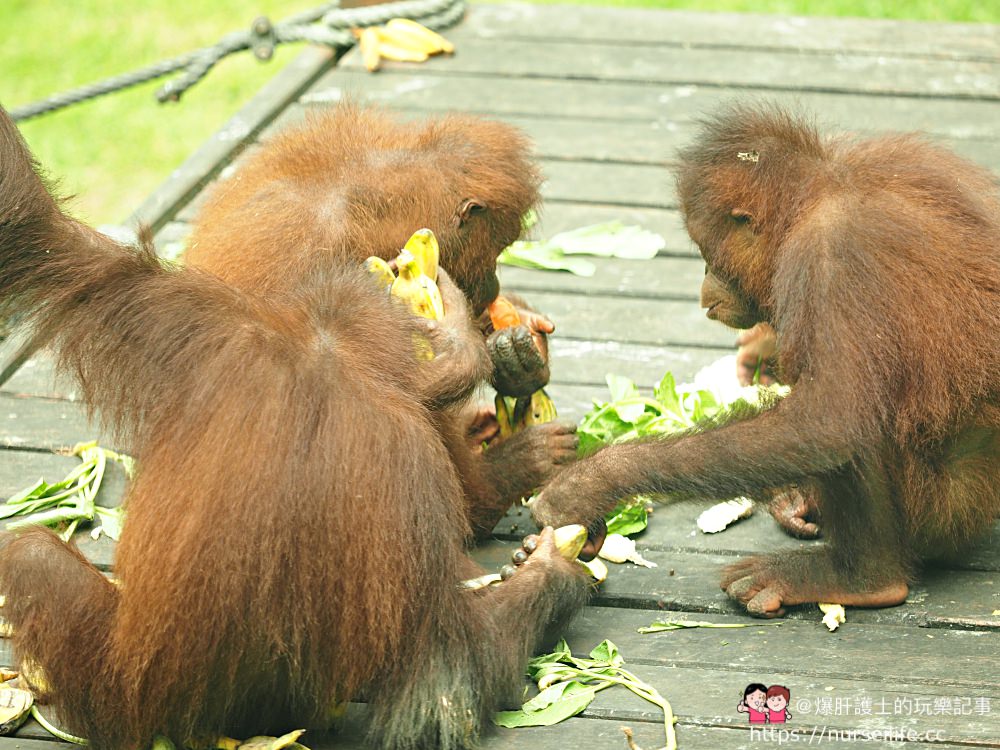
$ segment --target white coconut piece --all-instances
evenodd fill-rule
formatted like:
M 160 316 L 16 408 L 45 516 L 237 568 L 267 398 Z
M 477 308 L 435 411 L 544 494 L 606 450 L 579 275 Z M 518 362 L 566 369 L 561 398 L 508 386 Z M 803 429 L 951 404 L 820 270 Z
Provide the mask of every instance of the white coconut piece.
M 699 515 L 696 522 L 699 529 L 705 533 L 717 533 L 739 520 L 750 516 L 753 511 L 753 503 L 750 499 L 743 497 L 716 504 L 706 510 Z
M 819 603 L 818 606 L 824 613 L 822 621 L 828 628 L 832 632 L 836 630 L 841 624 L 846 622 L 846 613 L 844 608 L 841 604 L 825 603 Z
M 637 551 L 635 541 L 621 534 L 608 534 L 598 555 L 602 558 L 615 563 L 631 562 L 648 568 L 657 567 L 656 563 L 647 560 Z

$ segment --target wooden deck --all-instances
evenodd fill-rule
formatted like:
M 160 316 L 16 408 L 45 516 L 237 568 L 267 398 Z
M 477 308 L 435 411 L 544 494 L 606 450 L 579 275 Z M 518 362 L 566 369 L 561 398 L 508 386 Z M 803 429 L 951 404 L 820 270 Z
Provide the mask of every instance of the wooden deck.
M 534 138 L 547 178 L 540 236 L 614 218 L 664 234 L 667 248 L 651 261 L 599 260 L 594 278 L 503 268 L 503 285 L 523 293 L 556 320 L 552 392 L 563 415 L 577 419 L 604 390 L 605 374 L 615 371 L 648 387 L 669 368 L 680 381 L 732 349 L 732 333 L 705 319 L 697 303 L 702 265 L 680 225 L 669 167 L 675 149 L 693 135 L 695 118 L 724 100 L 742 97 L 800 104 L 831 126 L 863 131 L 922 129 L 978 162 L 1000 172 L 1000 27 L 727 15 L 505 4 L 473 6 L 463 24 L 448 33 L 459 53 L 418 66 L 392 65 L 370 76 L 351 52 L 336 67 L 327 51 L 307 50 L 146 202 L 137 215 L 154 226 L 160 247 L 175 250 L 199 204 L 199 191 L 247 148 L 310 109 L 349 99 L 376 102 L 413 118 L 454 109 L 498 117 L 520 126 Z M 890 731 L 901 748 L 1000 747 L 1000 616 L 1000 528 L 955 568 L 925 572 L 904 606 L 882 610 L 848 610 L 848 624 L 829 634 L 812 606 L 794 610 L 780 627 L 758 627 L 717 588 L 718 568 L 739 554 L 804 545 L 781 534 L 763 512 L 713 537 L 695 531 L 696 505 L 658 508 L 639 548 L 660 567 L 613 566 L 610 578 L 565 634 L 574 650 L 584 654 L 605 637 L 615 641 L 629 664 L 674 704 L 682 750 L 747 748 L 778 739 L 753 737 L 737 703 L 747 683 L 784 684 L 792 691 L 788 743 L 853 748 L 849 733 Z M 39 355 L 0 390 L 0 495 L 11 493 L 39 477 L 61 477 L 75 462 L 50 450 L 95 437 L 70 383 L 55 381 L 47 357 Z M 652 705 L 609 689 L 582 716 L 552 728 L 495 731 L 484 740 L 484 748 L 624 748 L 620 726 L 631 726 L 646 749 L 662 746 L 662 724 Z M 665 612 L 671 617 L 754 624 L 739 630 L 682 630 L 646 636 L 635 632 Z M 498 540 L 477 553 L 488 565 L 499 566 L 531 520 L 515 512 L 497 528 Z M 366 716 L 359 706 L 343 735 L 331 738 L 303 737 L 312 748 L 356 747 Z M 52 738 L 31 722 L 13 739 L 0 740 L 0 750 L 48 750 Z M 110 566 L 113 549 L 83 536 L 80 547 L 101 566 Z M 119 501 L 124 483 L 118 477 L 102 493 L 109 505 Z

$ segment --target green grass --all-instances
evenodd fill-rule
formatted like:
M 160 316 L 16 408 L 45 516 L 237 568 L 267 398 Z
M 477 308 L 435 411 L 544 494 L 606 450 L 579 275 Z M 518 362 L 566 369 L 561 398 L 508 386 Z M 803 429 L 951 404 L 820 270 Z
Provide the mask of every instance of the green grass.
M 152 94 L 164 79 L 72 107 L 22 123 L 22 131 L 42 164 L 58 180 L 62 193 L 76 195 L 69 205 L 74 214 L 92 223 L 117 222 L 127 217 L 157 185 L 269 79 L 297 54 L 300 46 L 281 47 L 270 64 L 259 64 L 246 52 L 225 60 L 202 82 L 186 94 L 179 104 L 159 105 Z M 213 0 L 202 4 L 174 0 L 72 0 L 0 0 L 0 26 L 6 34 L 0 53 L 0 102 L 9 108 L 210 44 L 227 32 L 247 27 L 257 15 L 268 15 L 273 21 L 320 4 L 321 0 Z M 882 17 L 1000 23 L 1000 3 L 975 0 L 685 0 L 579 0 L 585 4 L 662 8 L 841 16 Z
M 166 78 L 22 122 L 21 129 L 40 162 L 57 182 L 62 193 L 76 196 L 68 205 L 76 216 L 93 223 L 122 221 L 192 152 L 300 51 L 301 45 L 279 47 L 270 64 L 259 64 L 248 52 L 229 57 L 177 103 L 160 105 L 153 94 Z M 314 0 L 215 0 L 203 4 L 169 0 L 72 0 L 0 0 L 0 27 L 6 30 L 0 57 L 0 100 L 7 109 L 211 44 L 230 31 L 248 27 L 257 15 L 267 15 L 275 21 L 321 3 Z

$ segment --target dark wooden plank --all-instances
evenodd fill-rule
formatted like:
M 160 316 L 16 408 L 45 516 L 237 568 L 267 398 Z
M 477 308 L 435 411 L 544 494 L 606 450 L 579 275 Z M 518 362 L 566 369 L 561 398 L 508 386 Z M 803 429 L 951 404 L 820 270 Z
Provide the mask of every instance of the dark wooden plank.
M 202 189 L 235 154 L 324 72 L 335 64 L 338 55 L 326 47 L 308 47 L 266 84 L 245 106 L 178 168 L 172 174 L 137 210 L 129 220 L 131 226 L 147 225 L 157 230 L 174 216 L 177 210 Z
M 618 750 L 624 746 L 623 723 L 620 719 L 584 715 L 551 727 L 537 727 L 514 730 L 488 727 L 479 746 L 484 750 L 564 750 L 569 747 L 583 747 L 594 750 Z M 760 733 L 753 736 L 747 727 L 722 728 L 694 726 L 681 722 L 678 730 L 683 750 L 753 750 L 766 741 Z M 371 747 L 363 741 L 368 712 L 361 709 L 358 717 L 339 734 L 307 734 L 301 739 L 312 750 L 367 750 Z M 73 746 L 54 739 L 41 739 L 43 730 L 31 721 L 14 737 L 0 738 L 0 750 L 69 750 Z M 640 747 L 653 748 L 663 744 L 662 724 L 650 721 L 633 720 L 627 723 Z M 960 747 L 950 742 L 929 744 L 907 741 L 906 750 L 945 750 Z M 857 740 L 824 737 L 823 747 L 841 750 L 857 747 Z M 803 742 L 810 732 L 804 732 Z
M 764 506 L 758 505 L 750 517 L 732 525 L 722 532 L 709 535 L 697 529 L 697 516 L 712 504 L 708 501 L 692 502 L 655 503 L 650 523 L 646 530 L 635 536 L 640 552 L 655 551 L 696 552 L 732 556 L 807 548 L 822 543 L 795 539 L 784 533 L 772 519 Z M 990 571 L 1000 571 L 1000 520 L 998 520 L 981 540 L 972 543 L 963 558 L 941 565 L 939 569 Z M 536 527 L 525 507 L 513 506 L 498 524 L 494 533 L 501 539 L 515 540 L 535 531 Z M 563 409 L 563 394 L 557 390 L 553 396 L 560 411 L 560 418 L 570 419 L 570 409 Z
M 681 217 L 676 210 L 644 208 L 620 205 L 603 205 L 548 201 L 541 206 L 539 213 L 540 222 L 530 233 L 530 238 L 547 238 L 559 232 L 608 221 L 620 221 L 625 224 L 639 226 L 662 235 L 667 245 L 660 255 L 699 258 L 698 250 L 685 231 Z
M 100 436 L 99 430 L 88 421 L 82 404 L 74 402 L 15 396 L 0 392 L 0 446 L 46 450 L 56 450 L 70 448 L 77 443 L 92 440 Z M 112 448 L 116 447 L 111 441 L 102 439 L 102 444 Z
M 613 295 L 620 299 L 628 300 L 632 298 L 676 300 L 697 306 L 700 287 L 704 274 L 704 262 L 699 258 L 662 257 L 641 261 L 612 258 L 587 257 L 597 268 L 594 276 L 586 277 L 564 272 L 528 269 L 505 265 L 499 267 L 499 276 L 503 288 L 523 293 L 533 302 L 541 293 L 569 293 L 587 295 Z
M 770 671 L 800 677 L 856 679 L 893 686 L 906 683 L 945 687 L 959 690 L 996 693 L 995 666 L 992 662 L 1000 645 L 1000 634 L 972 631 L 948 631 L 929 634 L 926 629 L 855 622 L 848 612 L 848 621 L 832 634 L 821 622 L 821 613 L 815 608 L 816 618 L 784 621 L 778 626 L 750 618 L 694 613 L 663 613 L 592 606 L 583 610 L 569 625 L 566 635 L 569 643 L 582 651 L 587 648 L 588 639 L 607 637 L 620 647 L 627 661 L 652 665 L 703 666 L 721 670 L 738 663 L 740 671 Z M 751 627 L 732 629 L 691 629 L 639 635 L 637 629 L 651 624 L 658 619 L 706 621 L 723 624 L 743 624 Z M 875 650 L 874 644 L 892 642 L 892 650 Z M 776 640 L 784 645 L 779 649 L 773 648 Z
M 641 386 L 651 386 L 659 381 L 667 370 L 671 371 L 679 382 L 691 379 L 697 371 L 733 351 L 728 348 L 691 348 L 626 344 L 613 341 L 596 341 L 555 337 L 550 342 L 553 382 L 564 384 L 604 386 L 606 374 L 611 373 L 627 376 Z
M 635 50 L 647 45 L 664 45 L 749 50 L 784 50 L 881 54 L 887 52 L 897 55 L 943 59 L 1000 61 L 1000 28 L 987 24 L 949 23 L 846 18 L 810 17 L 592 7 L 573 7 L 571 12 L 566 7 L 520 3 L 476 5 L 459 28 L 448 33 L 461 39 L 470 36 L 487 40 L 544 40 L 545 44 L 603 41 L 609 39 L 632 43 Z
M 736 332 L 719 323 L 708 319 L 696 301 L 640 298 L 625 298 L 599 293 L 582 294 L 569 291 L 565 293 L 538 292 L 531 295 L 530 300 L 533 305 L 550 316 L 555 323 L 558 336 L 584 340 L 607 341 L 629 344 L 727 349 L 734 346 Z
M 541 192 L 545 201 L 561 201 L 605 204 L 625 207 L 676 208 L 672 176 L 667 170 L 659 166 L 627 164 L 607 164 L 542 160 L 541 165 L 546 178 Z M 208 191 L 203 191 L 186 204 L 177 214 L 177 220 L 185 222 L 193 222 L 206 201 Z M 220 180 L 226 179 L 226 175 L 220 175 Z
M 595 597 L 595 602 L 610 606 L 638 609 L 745 614 L 740 606 L 731 601 L 717 586 L 722 568 L 736 559 L 732 554 L 651 550 L 644 551 L 644 556 L 659 567 L 648 569 L 628 564 L 616 566 Z M 852 622 L 888 624 L 911 624 L 940 627 L 982 627 L 1000 630 L 1000 618 L 990 615 L 997 607 L 995 571 L 934 570 L 925 572 L 921 579 L 912 585 L 907 603 L 898 607 L 872 610 L 850 609 L 848 616 Z M 516 542 L 498 541 L 476 549 L 473 556 L 489 570 L 496 570 L 508 560 Z M 815 619 L 815 606 L 790 607 L 788 617 L 796 619 Z
M 49 739 L 35 739 L 29 736 L 21 736 L 20 731 L 17 737 L 0 737 L 0 750 L 72 750 L 73 745 L 56 739 L 52 735 L 48 735 Z M 22 731 L 26 731 L 25 727 Z
M 825 55 L 795 50 L 764 50 L 662 46 L 644 48 L 644 54 L 637 54 L 634 45 L 616 40 L 595 40 L 575 46 L 500 39 L 476 40 L 458 33 L 452 35 L 460 53 L 455 56 L 432 58 L 421 66 L 421 76 L 464 74 L 529 78 L 556 77 L 599 81 L 746 87 L 769 91 L 805 91 L 968 98 L 1000 100 L 1000 61 L 978 60 L 942 61 L 900 56 L 888 51 L 876 56 L 837 52 Z M 339 65 L 345 70 L 364 70 L 358 50 L 347 53 Z M 411 70 L 413 66 L 405 63 L 388 63 L 386 69 Z
M 26 395 L 60 399 L 72 401 L 80 398 L 80 387 L 71 376 L 56 374 L 54 359 L 49 351 L 43 350 L 38 352 L 20 367 L 10 379 L 0 387 L 0 391 L 16 395 Z
M 634 710 L 626 717 L 621 717 L 605 697 L 599 697 L 591 709 L 580 716 L 553 726 L 515 729 L 487 728 L 478 747 L 487 750 L 563 750 L 567 748 L 585 748 L 589 750 L 621 750 L 626 747 L 622 727 L 630 727 L 640 747 L 651 749 L 663 746 L 664 736 L 662 717 L 655 717 L 652 711 Z M 681 716 L 676 728 L 681 750 L 758 750 L 766 739 L 759 732 L 753 736 L 747 726 L 700 726 Z M 368 750 L 362 739 L 368 720 L 367 706 L 352 705 L 340 735 L 304 735 L 302 741 L 314 750 Z M 822 746 L 839 750 L 857 746 L 857 741 L 830 736 L 823 739 Z M 949 742 L 939 744 L 907 743 L 907 750 L 937 750 L 959 747 Z M 685 695 L 688 691 L 686 686 L 679 684 L 659 687 L 669 700 L 677 693 Z M 797 730 L 803 737 L 799 742 L 805 743 L 813 727 L 807 725 Z M 630 708 L 643 708 L 636 701 Z M 624 693 L 624 688 L 616 688 L 615 692 Z M 784 742 L 793 741 L 785 737 Z M 776 737 L 770 741 L 777 743 Z
M 691 122 L 728 100 L 759 98 L 764 92 L 754 87 L 733 88 L 697 85 L 693 83 L 669 84 L 631 83 L 566 79 L 486 77 L 449 71 L 442 67 L 442 75 L 432 75 L 419 68 L 385 70 L 376 75 L 338 68 L 322 77 L 301 100 L 307 104 L 332 104 L 346 99 L 367 100 L 396 108 L 435 112 L 450 111 L 483 111 L 498 116 L 529 116 L 582 119 L 610 122 L 659 121 L 667 127 Z M 1000 103 L 991 101 L 890 96 L 860 96 L 852 94 L 801 91 L 791 92 L 772 91 L 765 94 L 767 99 L 786 106 L 795 106 L 820 115 L 820 122 L 842 129 L 869 131 L 902 131 L 919 130 L 949 138 L 981 138 L 993 141 L 997 136 L 995 123 L 1000 117 Z M 482 97 L 484 86 L 489 88 L 489 97 Z
M 505 121 L 525 131 L 532 140 L 538 157 L 550 160 L 571 160 L 605 162 L 623 162 L 661 166 L 674 163 L 679 149 L 689 144 L 698 131 L 694 122 L 662 122 L 656 117 L 641 121 L 611 122 L 598 119 L 555 116 L 508 115 L 503 117 Z M 993 140 L 937 137 L 941 144 L 991 169 L 1000 171 L 1000 142 Z M 288 108 L 259 137 L 263 141 L 285 128 L 301 122 L 307 112 L 322 107 L 297 104 Z M 465 112 L 490 117 L 489 101 L 481 99 Z M 408 110 L 399 112 L 400 117 L 417 121 L 425 119 L 430 115 L 419 111 Z

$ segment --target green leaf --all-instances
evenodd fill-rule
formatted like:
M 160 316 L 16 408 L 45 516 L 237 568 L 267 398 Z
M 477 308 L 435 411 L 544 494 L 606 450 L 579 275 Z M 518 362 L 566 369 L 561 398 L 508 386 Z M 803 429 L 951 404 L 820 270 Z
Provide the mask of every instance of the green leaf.
M 627 226 L 616 220 L 583 227 L 555 235 L 546 243 L 562 250 L 567 255 L 588 255 L 629 259 L 649 259 L 655 257 L 658 251 L 665 247 L 665 241 L 662 236 L 635 226 Z
M 624 662 L 616 645 L 609 640 L 605 639 L 590 652 L 590 657 L 595 660 L 602 662 L 610 666 L 619 666 Z
M 31 500 L 36 499 L 44 494 L 49 486 L 41 477 L 36 483 L 14 494 L 6 501 L 6 505 L 13 505 Z
M 100 506 L 95 506 L 95 512 L 101 523 L 100 531 L 110 538 L 115 541 L 119 541 L 124 518 L 124 507 L 120 505 L 112 508 L 107 508 Z
M 649 499 L 644 496 L 639 496 L 628 500 L 620 502 L 605 518 L 607 529 L 607 533 L 612 534 L 630 535 L 645 529 L 648 524 L 648 513 L 645 506 Z
M 625 399 L 638 398 L 640 394 L 633 381 L 623 376 L 615 374 L 607 374 L 606 380 L 610 393 L 610 401 L 615 402 L 620 401 Z
M 596 272 L 596 266 L 592 263 L 580 258 L 568 258 L 559 250 L 543 243 L 526 241 L 517 241 L 504 250 L 498 258 L 498 263 L 506 265 L 535 269 L 567 271 L 585 277 L 592 277 Z
M 522 710 L 531 713 L 542 710 L 569 695 L 586 690 L 592 690 L 592 688 L 576 680 L 570 679 L 565 681 L 555 683 L 540 692 L 533 698 L 523 704 Z
M 548 726 L 558 723 L 578 714 L 585 710 L 593 700 L 596 694 L 596 688 L 581 685 L 580 691 L 567 692 L 541 710 L 533 711 L 520 710 L 499 712 L 494 715 L 493 722 L 499 726 L 510 728 L 533 726 Z

